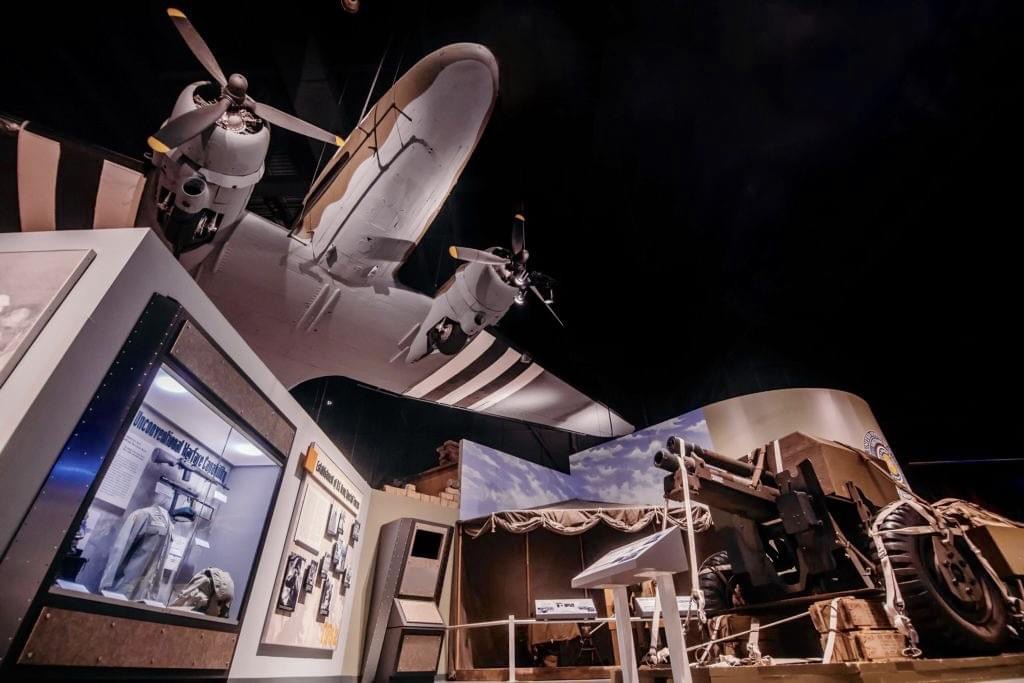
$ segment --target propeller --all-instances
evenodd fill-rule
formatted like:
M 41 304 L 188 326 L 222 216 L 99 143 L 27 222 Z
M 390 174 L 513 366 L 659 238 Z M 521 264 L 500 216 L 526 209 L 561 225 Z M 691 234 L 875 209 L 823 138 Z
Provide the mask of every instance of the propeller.
M 510 260 L 494 253 L 466 247 L 449 246 L 449 253 L 452 258 L 468 262 L 482 263 L 484 264 L 502 266 L 510 264 Z
M 525 246 L 525 220 L 523 213 L 515 213 L 510 242 L 511 249 L 495 248 L 489 251 L 457 246 L 449 246 L 449 253 L 452 258 L 463 261 L 503 267 L 502 278 L 507 284 L 520 288 L 515 298 L 517 304 L 525 303 L 527 292 L 532 292 L 551 314 L 561 327 L 566 325 L 552 308 L 554 279 L 538 271 L 530 271 L 526 269 L 526 263 L 530 255 Z M 550 295 L 544 296 L 540 290 L 541 286 L 546 289 Z
M 242 109 L 267 122 L 320 141 L 338 146 L 345 144 L 343 138 L 268 105 L 256 101 L 247 95 L 248 83 L 246 77 L 236 73 L 225 79 L 224 73 L 209 47 L 182 11 L 170 7 L 166 12 L 189 48 L 206 70 L 221 87 L 221 94 L 216 101 L 180 115 L 170 120 L 148 140 L 149 147 L 158 152 L 165 153 L 209 129 L 226 114 L 230 116 Z

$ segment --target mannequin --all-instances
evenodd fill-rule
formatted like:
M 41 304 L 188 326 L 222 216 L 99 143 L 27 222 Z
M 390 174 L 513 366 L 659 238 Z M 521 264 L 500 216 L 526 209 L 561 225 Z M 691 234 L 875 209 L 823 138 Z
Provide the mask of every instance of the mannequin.
M 99 586 L 103 590 L 122 594 L 132 600 L 161 600 L 162 575 L 172 540 L 172 529 L 184 522 L 191 523 L 195 516 L 191 508 L 178 508 L 173 513 L 167 512 L 172 500 L 166 494 L 158 493 L 151 505 L 135 510 L 126 516 L 112 546 Z

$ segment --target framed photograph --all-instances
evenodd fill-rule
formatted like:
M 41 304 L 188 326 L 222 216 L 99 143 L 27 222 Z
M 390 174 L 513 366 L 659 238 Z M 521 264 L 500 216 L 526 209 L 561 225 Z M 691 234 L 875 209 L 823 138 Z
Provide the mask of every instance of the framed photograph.
M 91 250 L 53 250 L 0 253 L 0 385 L 2 385 L 38 335 L 94 258 L 96 253 Z
M 304 560 L 301 556 L 295 553 L 291 553 L 288 558 L 287 564 L 278 597 L 278 607 L 289 612 L 294 611 L 299 592 L 302 588 L 303 579 L 302 572 Z
M 337 524 L 335 529 L 338 541 L 344 544 L 344 531 L 346 520 L 346 515 L 343 509 L 339 508 Z
M 331 561 L 332 569 L 335 573 L 339 573 L 342 571 L 345 559 L 347 553 L 347 549 L 343 543 L 339 541 L 334 541 L 332 548 L 332 556 Z
M 311 560 L 305 570 L 303 586 L 304 592 L 308 594 L 313 592 L 315 587 L 315 583 L 319 569 L 317 562 Z
M 326 532 L 328 536 L 332 537 L 338 535 L 340 510 L 338 506 L 332 503 L 329 513 Z
M 322 587 L 322 591 L 319 604 L 318 614 L 322 617 L 330 617 L 332 602 L 333 582 L 327 577 L 323 582 Z
M 320 557 L 319 562 L 319 574 L 322 581 L 327 579 L 331 561 L 327 553 L 325 553 Z

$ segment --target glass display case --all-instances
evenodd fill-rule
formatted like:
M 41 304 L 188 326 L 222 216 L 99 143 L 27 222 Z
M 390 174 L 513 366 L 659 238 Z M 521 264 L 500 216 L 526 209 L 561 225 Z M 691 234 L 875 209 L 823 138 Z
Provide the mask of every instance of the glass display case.
M 183 377 L 164 363 L 156 374 L 120 443 L 94 491 L 72 543 L 61 559 L 53 589 L 224 618 L 237 618 L 240 604 L 234 594 L 247 586 L 265 521 L 281 471 L 280 462 L 192 388 Z

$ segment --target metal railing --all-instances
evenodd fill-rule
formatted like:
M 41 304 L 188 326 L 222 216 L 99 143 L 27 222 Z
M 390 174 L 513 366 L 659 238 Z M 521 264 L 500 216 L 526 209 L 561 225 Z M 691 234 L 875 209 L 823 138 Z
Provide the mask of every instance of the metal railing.
M 509 667 L 507 680 L 511 683 L 516 683 L 515 670 L 515 626 L 571 622 L 579 624 L 599 624 L 616 622 L 616 617 L 600 617 L 575 620 L 561 619 L 557 620 L 532 618 L 518 619 L 511 614 L 505 619 L 445 626 L 448 631 L 466 630 L 482 628 L 507 627 Z M 810 612 L 805 610 L 757 627 L 686 647 L 687 653 L 719 643 L 740 638 L 748 635 L 753 631 L 763 631 L 778 625 L 810 616 Z M 630 624 L 654 622 L 653 617 L 629 617 Z M 687 622 L 697 620 L 698 616 L 694 613 L 687 615 Z
M 511 613 L 507 619 L 503 619 L 446 626 L 446 630 L 451 631 L 477 629 L 482 628 L 507 627 L 509 667 L 508 682 L 516 683 L 515 672 L 515 626 L 522 626 L 568 622 L 580 624 L 599 624 L 616 622 L 616 617 L 604 617 L 573 619 L 557 619 L 517 618 Z M 653 617 L 629 617 L 629 623 L 646 623 L 653 622 Z M 697 620 L 697 614 L 692 614 L 687 621 Z

